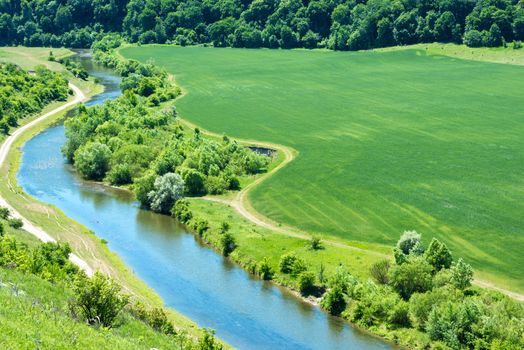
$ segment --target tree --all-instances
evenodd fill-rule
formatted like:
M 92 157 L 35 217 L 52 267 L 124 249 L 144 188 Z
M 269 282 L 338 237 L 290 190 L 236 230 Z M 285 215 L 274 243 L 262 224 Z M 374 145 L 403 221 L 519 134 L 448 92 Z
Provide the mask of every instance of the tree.
M 390 264 L 389 260 L 385 259 L 383 259 L 371 265 L 370 272 L 371 276 L 377 283 L 382 284 L 388 284 L 389 280 L 388 275 Z
M 308 244 L 308 248 L 315 251 L 318 250 L 323 249 L 323 247 L 321 239 L 319 236 L 312 236 Z
M 206 329 L 203 329 L 203 334 L 201 338 L 199 339 L 197 347 L 198 347 L 198 350 L 223 350 L 223 345 L 218 342 L 214 336 L 214 331 Z
M 415 231 L 405 231 L 400 238 L 394 250 L 394 254 L 395 258 L 397 264 L 401 264 L 411 255 L 415 256 L 423 254 L 423 248 L 421 244 L 421 235 Z
M 470 286 L 473 279 L 473 270 L 471 266 L 465 262 L 460 258 L 457 263 L 453 263 L 451 267 L 451 283 L 457 288 L 462 290 Z
M 200 195 L 206 193 L 205 182 L 205 175 L 195 169 L 187 169 L 186 171 L 182 172 L 182 174 L 185 185 L 186 192 L 190 195 Z
M 183 197 L 184 189 L 184 182 L 182 178 L 179 174 L 172 173 L 168 173 L 162 176 L 159 176 L 155 179 L 153 189 L 148 194 L 151 209 L 154 211 L 166 214 L 170 212 L 176 201 Z
M 310 294 L 313 290 L 315 281 L 315 276 L 313 272 L 309 271 L 304 271 L 298 275 L 298 282 L 299 290 L 302 295 L 306 295 Z
M 257 270 L 260 277 L 264 280 L 271 280 L 273 275 L 273 271 L 271 267 L 267 258 L 263 258 L 257 265 Z
M 234 237 L 231 233 L 227 232 L 226 232 L 221 235 L 220 239 L 220 243 L 222 250 L 222 254 L 227 257 L 236 247 L 236 242 Z
M 435 271 L 437 272 L 444 268 L 449 268 L 453 261 L 453 259 L 450 251 L 445 244 L 434 238 L 433 238 L 430 244 L 424 254 L 424 256 L 427 262 L 434 267 Z
M 335 287 L 329 290 L 324 296 L 321 301 L 321 306 L 332 315 L 338 316 L 344 311 L 346 307 L 346 303 L 343 291 L 339 286 L 335 286 Z
M 391 286 L 406 300 L 408 300 L 414 292 L 424 292 L 431 289 L 432 285 L 432 266 L 427 263 L 426 260 L 421 257 L 411 257 L 404 263 L 400 265 L 394 265 L 390 270 L 389 277 Z
M 123 308 L 128 304 L 128 296 L 121 294 L 121 287 L 115 282 L 101 273 L 97 271 L 91 278 L 83 277 L 78 278 L 74 285 L 74 299 L 71 306 L 74 310 L 78 310 L 82 317 L 91 323 L 99 323 L 106 327 L 111 327 L 115 319 Z
M 502 46 L 503 42 L 503 39 L 502 34 L 499 27 L 495 22 L 490 28 L 486 41 L 486 45 L 490 47 L 495 47 Z
M 480 47 L 484 45 L 484 37 L 482 33 L 477 30 L 470 30 L 465 33 L 464 38 L 464 42 L 467 46 L 472 47 Z
M 109 168 L 111 153 L 111 151 L 108 146 L 99 142 L 90 142 L 79 148 L 74 154 L 74 163 L 77 169 L 84 178 L 94 180 L 102 180 Z

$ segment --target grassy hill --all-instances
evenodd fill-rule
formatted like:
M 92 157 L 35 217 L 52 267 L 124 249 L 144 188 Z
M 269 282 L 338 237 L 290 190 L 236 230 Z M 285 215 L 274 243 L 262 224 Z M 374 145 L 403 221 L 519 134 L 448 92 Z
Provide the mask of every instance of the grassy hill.
M 479 276 L 520 291 L 524 290 L 524 270 L 513 267 L 523 264 L 524 235 L 522 217 L 524 198 L 524 186 L 521 175 L 524 170 L 524 98 L 524 67 L 456 59 L 428 53 L 423 48 L 397 51 L 348 53 L 320 51 L 243 50 L 149 46 L 125 48 L 120 51 L 126 57 L 145 61 L 149 59 L 173 73 L 187 94 L 177 105 L 180 115 L 205 128 L 236 137 L 279 143 L 295 148 L 300 153 L 294 161 L 254 190 L 250 195 L 254 208 L 272 219 L 311 232 L 327 234 L 347 239 L 386 244 L 393 244 L 403 230 L 414 229 L 429 237 L 438 237 L 475 266 Z

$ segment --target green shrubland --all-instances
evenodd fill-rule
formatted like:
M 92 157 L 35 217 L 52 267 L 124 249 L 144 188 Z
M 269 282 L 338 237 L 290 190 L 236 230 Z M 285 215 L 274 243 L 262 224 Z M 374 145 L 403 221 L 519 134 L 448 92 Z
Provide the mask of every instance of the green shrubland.
M 12 127 L 16 127 L 20 119 L 41 111 L 46 105 L 54 101 L 65 101 L 70 94 L 67 80 L 62 74 L 51 71 L 42 66 L 35 67 L 34 75 L 24 70 L 13 64 L 7 63 L 0 63 L 0 133 L 7 134 Z

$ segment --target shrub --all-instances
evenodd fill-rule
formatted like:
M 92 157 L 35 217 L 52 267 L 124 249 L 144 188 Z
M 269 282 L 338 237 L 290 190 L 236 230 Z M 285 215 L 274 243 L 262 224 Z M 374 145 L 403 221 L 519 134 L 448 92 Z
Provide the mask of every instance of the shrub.
M 101 180 L 105 175 L 109 168 L 109 163 L 111 155 L 111 152 L 108 146 L 99 142 L 92 142 L 84 145 L 77 149 L 74 155 L 74 160 L 76 168 L 84 178 L 94 180 Z
M 97 271 L 92 278 L 83 277 L 78 278 L 74 286 L 74 298 L 71 304 L 72 310 L 79 312 L 81 316 L 89 322 L 98 322 L 106 327 L 111 327 L 115 319 L 123 308 L 128 304 L 128 297 L 120 293 L 121 287 L 115 282 L 101 273 Z
M 409 304 L 403 300 L 399 300 L 390 312 L 388 316 L 388 322 L 393 325 L 401 327 L 410 327 Z
M 321 306 L 327 311 L 331 314 L 337 316 L 341 314 L 345 309 L 347 304 L 344 297 L 344 293 L 340 286 L 336 286 L 329 290 L 324 296 L 321 301 Z
M 169 321 L 165 312 L 162 308 L 155 308 L 147 310 L 142 303 L 138 302 L 131 308 L 131 313 L 137 318 L 141 320 L 150 326 L 155 330 L 162 333 L 170 335 L 175 335 L 176 333 L 173 324 Z
M 236 244 L 234 236 L 231 233 L 227 232 L 220 236 L 220 243 L 222 250 L 222 255 L 227 256 L 236 248 Z
M 395 258 L 397 264 L 401 264 L 407 260 L 410 255 L 421 255 L 423 252 L 423 248 L 421 245 L 421 235 L 415 231 L 405 231 L 400 238 L 394 250 L 394 254 Z
M 119 185 L 128 184 L 132 182 L 132 177 L 131 172 L 128 165 L 126 164 L 117 164 L 108 172 L 107 176 L 107 180 L 110 184 L 115 185 Z
M 264 280 L 271 280 L 273 275 L 273 271 L 271 267 L 267 258 L 263 258 L 257 265 L 257 267 L 258 275 Z
M 15 229 L 19 229 L 23 227 L 23 221 L 21 219 L 17 218 L 12 218 L 8 220 L 9 227 L 10 226 Z
M 223 348 L 222 344 L 218 343 L 215 337 L 214 336 L 214 331 L 206 329 L 203 329 L 203 334 L 201 338 L 199 339 L 198 344 L 197 346 L 198 350 L 223 350 Z
M 192 219 L 193 215 L 190 209 L 189 208 L 189 203 L 188 201 L 184 199 L 179 199 L 175 204 L 171 210 L 171 213 L 173 217 L 174 217 L 182 223 L 186 224 L 187 223 Z
M 220 225 L 219 232 L 222 234 L 227 233 L 229 231 L 230 227 L 229 223 L 225 222 L 222 222 Z
M 464 262 L 462 258 L 460 258 L 457 263 L 453 264 L 450 270 L 451 274 L 451 283 L 457 288 L 462 290 L 470 286 L 473 278 L 473 271 L 472 267 L 468 264 Z
M 176 201 L 183 197 L 184 189 L 184 182 L 179 174 L 171 173 L 166 173 L 165 175 L 159 176 L 155 179 L 154 188 L 148 193 L 148 197 L 151 209 L 156 212 L 164 213 L 165 214 L 170 212 Z
M 438 306 L 445 301 L 454 299 L 454 293 L 447 288 L 440 288 L 424 293 L 416 293 L 412 295 L 409 301 L 409 308 L 410 316 L 413 322 L 414 326 L 421 330 L 425 329 L 428 316 L 433 308 Z
M 0 218 L 6 220 L 9 218 L 10 214 L 10 212 L 8 208 L 4 207 L 0 207 Z
M 136 180 L 134 184 L 133 189 L 138 201 L 140 202 L 143 207 L 149 208 L 151 203 L 150 199 L 148 195 L 150 192 L 154 190 L 154 183 L 156 178 L 156 174 L 152 172 L 148 172 L 143 176 Z
M 427 263 L 422 257 L 412 257 L 404 263 L 400 265 L 394 265 L 391 269 L 389 275 L 390 283 L 393 287 L 405 300 L 409 299 L 412 294 L 416 292 L 424 292 L 432 288 L 432 266 Z
M 3 237 L 5 233 L 5 229 L 2 223 L 0 223 L 0 237 Z
M 308 247 L 311 250 L 318 250 L 323 249 L 323 244 L 322 246 L 321 238 L 318 236 L 312 236 L 309 242 Z
M 426 261 L 431 265 L 432 265 L 435 271 L 439 271 L 444 268 L 449 268 L 453 261 L 453 259 L 450 251 L 445 244 L 434 238 L 433 238 L 430 244 L 424 254 Z
M 380 284 L 388 284 L 389 281 L 388 274 L 390 266 L 390 263 L 386 258 L 375 263 L 371 266 L 370 271 L 371 276 L 375 281 L 376 282 Z
M 311 293 L 312 293 L 313 289 L 314 289 L 315 277 L 314 273 L 310 271 L 304 271 L 298 275 L 298 284 L 299 290 L 302 295 L 307 295 Z
M 344 293 L 350 295 L 352 290 L 354 286 L 356 286 L 358 282 L 356 278 L 350 274 L 345 267 L 339 265 L 333 275 L 328 282 L 328 286 L 333 289 L 338 288 Z
M 290 273 L 293 269 L 294 264 L 297 259 L 296 255 L 292 253 L 288 253 L 281 256 L 279 264 L 279 271 L 283 273 Z
M 195 231 L 201 236 L 209 229 L 209 224 L 207 220 L 199 218 L 193 218 L 191 222 L 190 227 Z

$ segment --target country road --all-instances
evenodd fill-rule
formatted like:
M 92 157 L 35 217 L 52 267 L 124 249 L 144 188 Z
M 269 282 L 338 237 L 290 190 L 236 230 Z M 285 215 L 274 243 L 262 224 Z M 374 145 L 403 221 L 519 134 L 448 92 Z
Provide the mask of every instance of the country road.
M 25 125 L 19 128 L 10 135 L 6 139 L 0 147 L 0 167 L 2 167 L 13 144 L 20 135 L 32 127 L 42 122 L 48 118 L 71 107 L 81 102 L 87 98 L 78 87 L 71 83 L 69 83 L 69 87 L 74 91 L 75 97 L 74 99 L 66 103 L 39 117 Z M 12 216 L 22 220 L 24 230 L 35 236 L 40 240 L 44 242 L 56 242 L 56 240 L 41 228 L 34 225 L 25 218 L 2 198 L 0 193 L 0 205 L 9 208 Z M 75 254 L 71 253 L 69 258 L 72 262 L 83 270 L 89 276 L 93 275 L 93 270 L 86 262 Z

